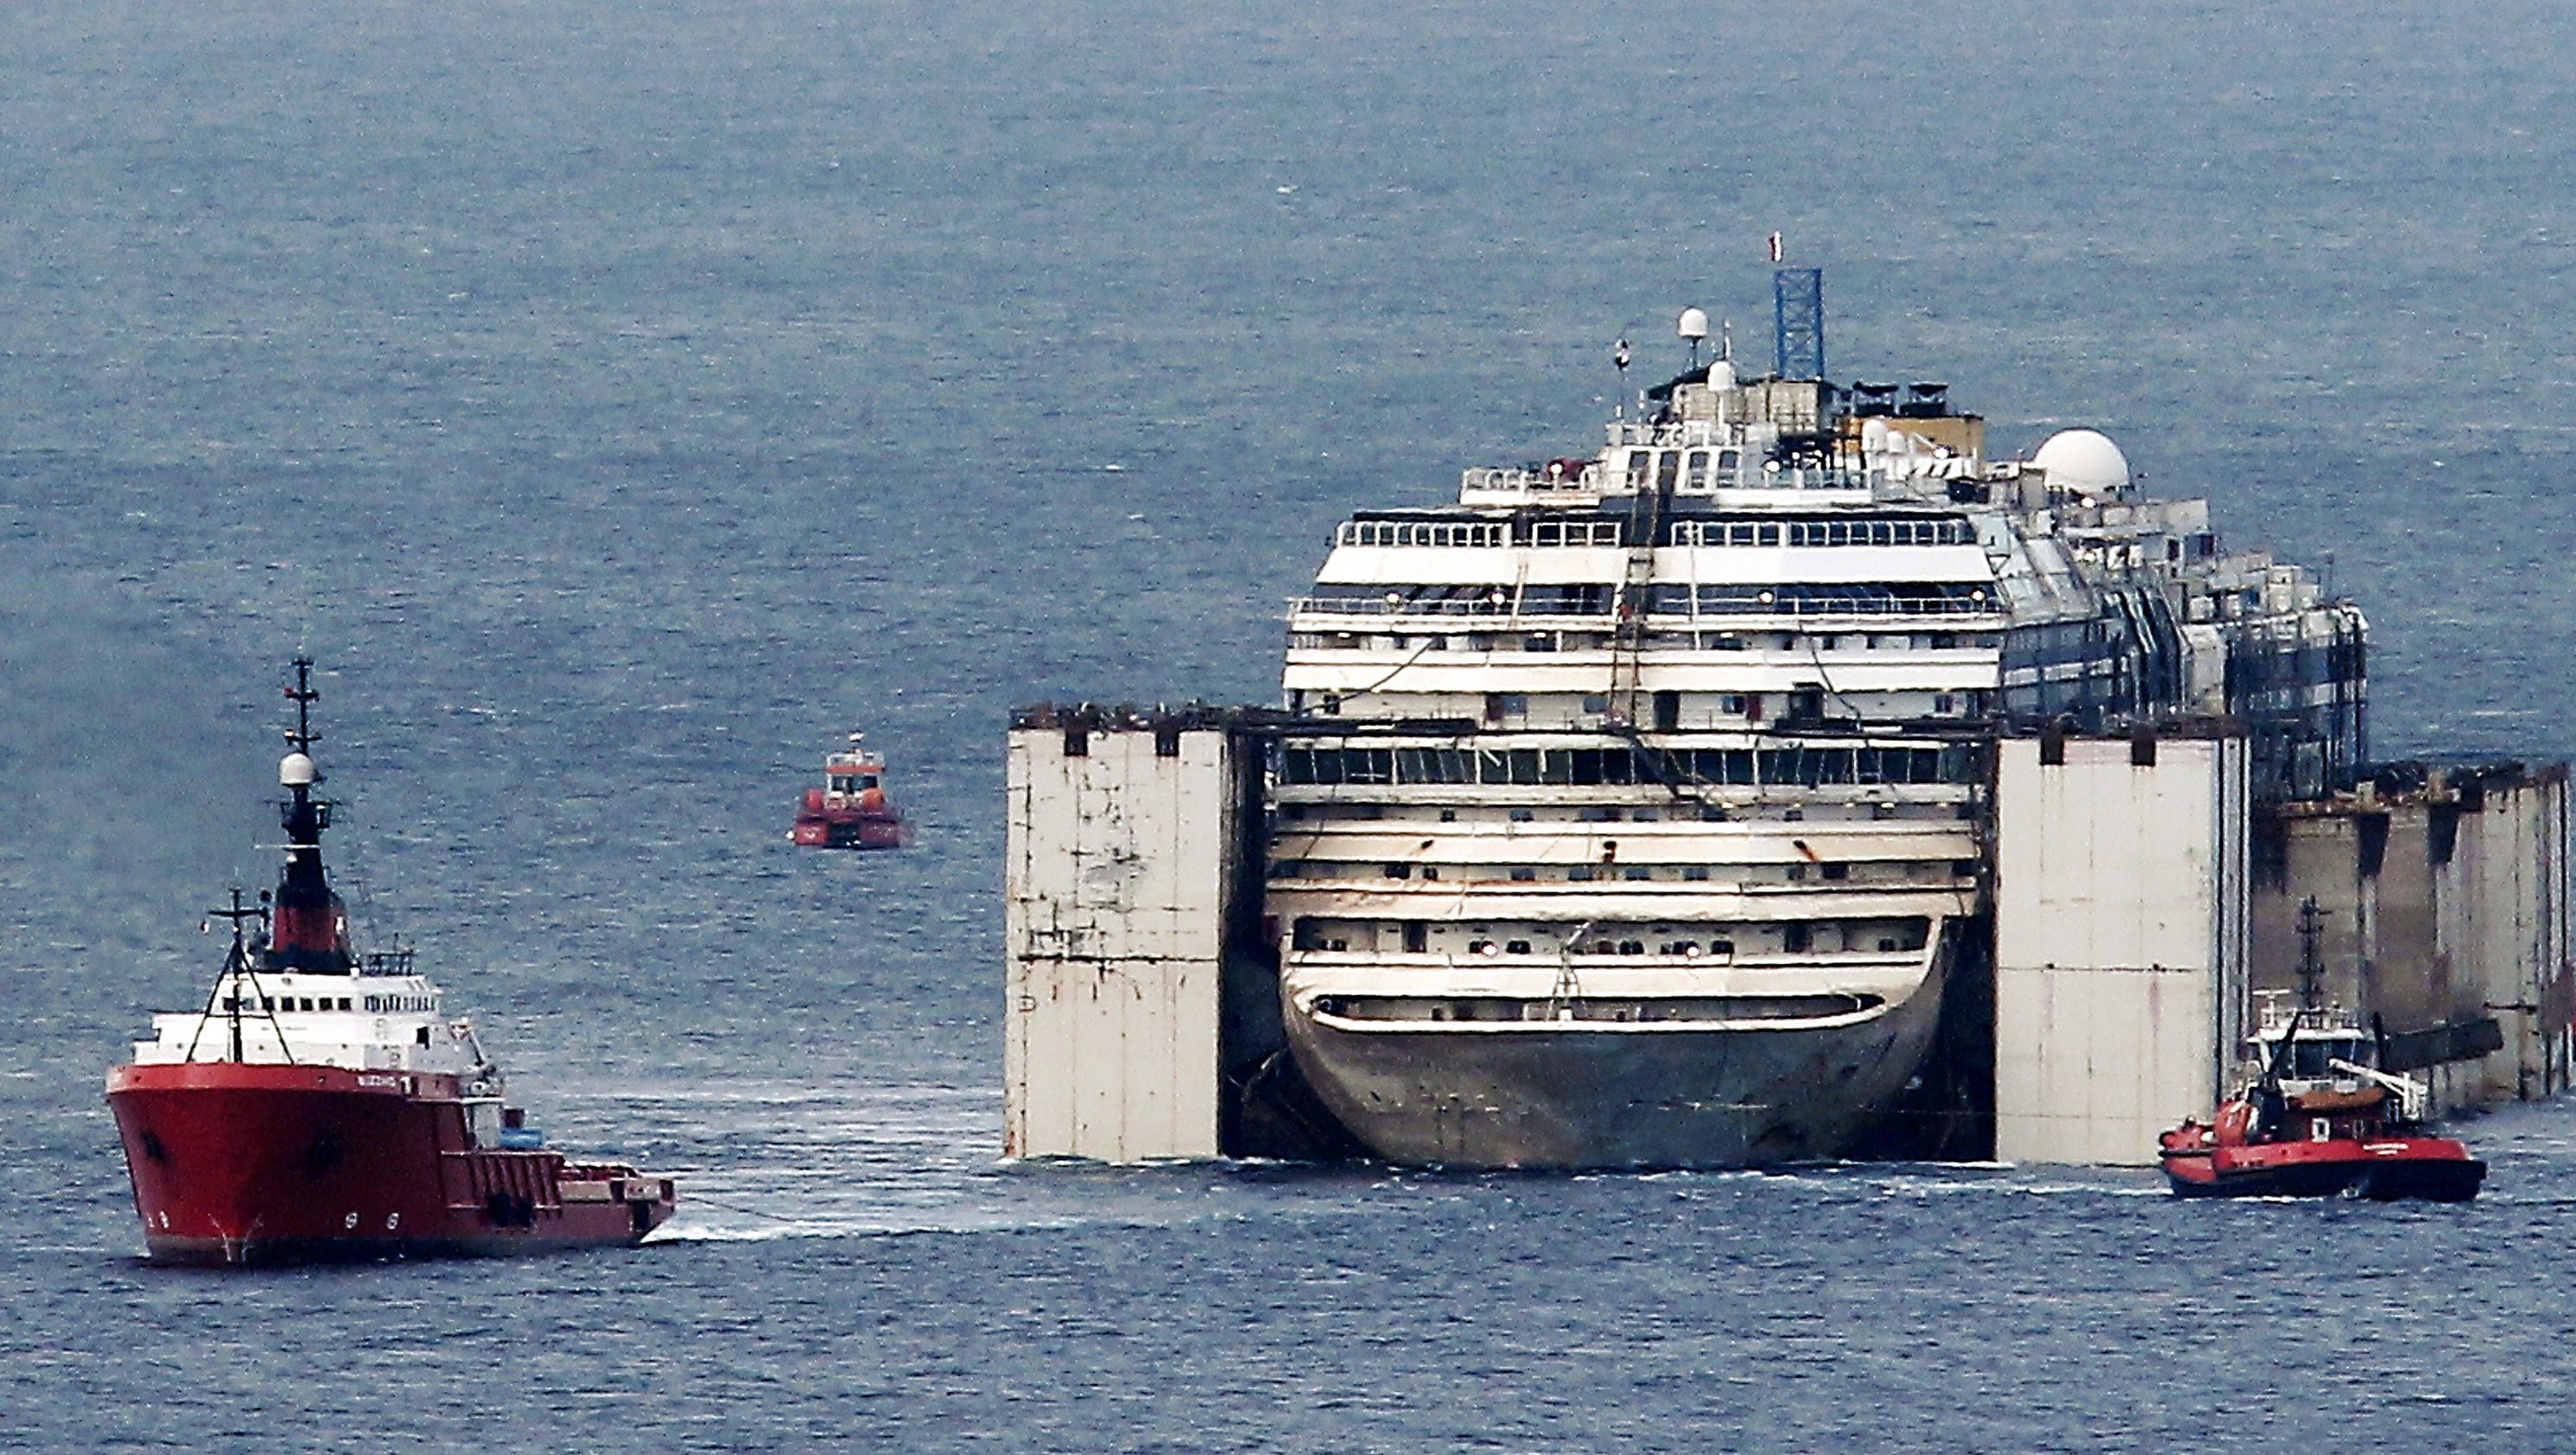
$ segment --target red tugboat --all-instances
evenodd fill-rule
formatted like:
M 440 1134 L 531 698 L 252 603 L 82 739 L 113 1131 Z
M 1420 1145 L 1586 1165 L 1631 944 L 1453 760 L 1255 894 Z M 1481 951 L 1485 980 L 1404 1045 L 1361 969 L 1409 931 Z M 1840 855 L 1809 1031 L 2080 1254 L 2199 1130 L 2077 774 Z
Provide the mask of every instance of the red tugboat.
M 2160 1160 L 2174 1193 L 2185 1196 L 2352 1196 L 2378 1200 L 2422 1199 L 2460 1203 L 2475 1198 L 2487 1169 L 2457 1140 L 2429 1134 L 2422 1125 L 2427 1089 L 2420 1080 L 2375 1069 L 2377 1037 L 2340 1012 L 2266 1004 L 2253 1043 L 2264 1070 L 2241 1095 L 2221 1105 L 2207 1124 L 2193 1118 L 2160 1137 Z
M 884 789 L 884 757 L 863 747 L 863 734 L 852 733 L 847 751 L 827 755 L 825 787 L 806 790 L 790 838 L 800 846 L 860 849 L 894 849 L 908 846 L 912 840 L 912 827 L 891 804 Z
M 155 1039 L 136 1043 L 134 1062 L 111 1070 L 106 1083 L 151 1258 L 172 1263 L 235 1264 L 514 1254 L 637 1242 L 674 1212 L 674 1183 L 628 1166 L 567 1161 L 504 1100 L 503 1083 L 466 1020 L 445 1018 L 440 989 L 412 969 L 409 950 L 362 956 L 352 951 L 343 904 L 327 883 L 319 847 L 333 804 L 314 795 L 321 778 L 311 754 L 309 661 L 295 660 L 297 723 L 280 770 L 287 860 L 275 894 L 215 912 L 232 923 L 232 948 L 203 1010 L 154 1016 Z

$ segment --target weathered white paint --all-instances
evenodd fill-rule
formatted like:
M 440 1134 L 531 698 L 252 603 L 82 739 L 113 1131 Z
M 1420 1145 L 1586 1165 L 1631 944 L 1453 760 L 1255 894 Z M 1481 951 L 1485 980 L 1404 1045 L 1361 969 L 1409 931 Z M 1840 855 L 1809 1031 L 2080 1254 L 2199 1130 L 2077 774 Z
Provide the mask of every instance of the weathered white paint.
M 1177 756 L 1158 757 L 1152 729 L 1092 730 L 1082 756 L 1067 756 L 1063 729 L 1015 729 L 1009 740 L 1005 927 L 1008 961 L 1005 1039 L 1006 1153 L 1026 1157 L 1077 1157 L 1117 1163 L 1218 1156 L 1219 975 L 1228 891 L 1237 862 L 1235 770 L 1226 732 L 1216 727 L 1179 732 Z
M 2215 1104 L 2228 1056 L 2243 1027 L 2247 839 L 2246 756 L 2242 738 L 2161 740 L 2152 766 L 2135 765 L 2128 741 L 2067 741 L 2064 764 L 2043 766 L 2035 739 L 2005 740 L 1999 746 L 1995 865 L 1997 1156 L 2005 1160 L 2100 1165 L 2153 1164 L 2158 1132 Z

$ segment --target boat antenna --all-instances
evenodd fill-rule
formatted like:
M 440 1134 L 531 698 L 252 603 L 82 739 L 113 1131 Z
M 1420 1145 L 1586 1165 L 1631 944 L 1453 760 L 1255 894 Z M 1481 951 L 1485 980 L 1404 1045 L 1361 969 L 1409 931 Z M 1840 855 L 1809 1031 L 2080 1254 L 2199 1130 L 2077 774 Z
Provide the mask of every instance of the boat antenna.
M 1632 358 L 1629 340 L 1623 336 L 1616 341 L 1612 355 L 1612 360 L 1619 374 L 1619 387 L 1614 404 L 1614 418 L 1624 418 L 1625 400 L 1627 396 L 1626 383 L 1627 372 Z
M 198 1042 L 215 1011 L 217 998 L 222 997 L 229 1027 L 230 1061 L 243 1061 L 240 979 L 250 973 L 250 960 L 244 926 L 247 921 L 266 920 L 267 905 L 245 906 L 239 885 L 230 888 L 230 906 L 209 911 L 209 918 L 224 918 L 231 922 L 232 941 L 223 971 L 211 995 L 185 1059 L 194 1061 Z
M 310 686 L 310 672 L 314 662 L 309 656 L 300 654 L 291 661 L 296 673 L 296 685 L 285 690 L 284 695 L 297 704 L 297 723 L 295 728 L 285 733 L 285 737 L 297 752 L 309 754 L 310 745 L 319 738 L 310 728 L 309 719 L 310 704 L 318 700 L 319 693 Z

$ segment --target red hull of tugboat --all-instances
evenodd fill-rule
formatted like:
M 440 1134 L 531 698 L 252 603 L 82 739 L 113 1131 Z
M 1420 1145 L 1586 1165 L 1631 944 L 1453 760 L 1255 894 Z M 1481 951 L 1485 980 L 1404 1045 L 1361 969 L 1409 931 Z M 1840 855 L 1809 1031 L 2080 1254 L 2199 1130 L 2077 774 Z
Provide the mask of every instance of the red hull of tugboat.
M 835 813 L 800 813 L 791 834 L 792 841 L 801 846 L 872 850 L 904 848 L 912 841 L 911 825 L 898 817 L 855 812 Z
M 108 1099 L 119 1127 L 150 1255 L 161 1262 L 226 1264 L 513 1255 L 587 1247 L 632 1245 L 670 1216 L 675 1201 L 672 1183 L 625 1167 L 569 1163 L 556 1151 L 472 1147 L 455 1078 L 308 1065 L 207 1062 L 122 1065 L 109 1075 Z
M 2472 1201 L 2482 1185 L 2486 1164 L 2471 1157 L 2462 1143 L 2446 1138 L 2407 1135 L 2382 1138 L 2267 1142 L 2229 1146 L 2165 1146 L 2160 1156 L 2173 1192 L 2186 1196 L 2352 1196 L 2385 1201 L 2416 1199 L 2452 1202 Z

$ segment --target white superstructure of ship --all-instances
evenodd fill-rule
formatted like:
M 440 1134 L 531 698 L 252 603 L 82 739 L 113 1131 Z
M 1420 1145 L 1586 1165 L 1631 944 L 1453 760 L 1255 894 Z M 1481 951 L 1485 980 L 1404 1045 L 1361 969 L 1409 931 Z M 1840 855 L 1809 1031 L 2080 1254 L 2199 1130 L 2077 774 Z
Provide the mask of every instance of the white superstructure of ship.
M 2364 757 L 2365 620 L 2300 568 L 2218 546 L 2205 500 L 2148 498 L 2116 444 L 2090 429 L 2056 433 L 2025 460 L 1988 459 L 1982 419 L 1951 410 L 1943 384 L 1837 386 L 1817 379 L 1741 378 L 1725 357 L 1639 396 L 1592 458 L 1465 471 L 1454 506 L 1361 511 L 1339 527 L 1311 594 L 1291 606 L 1284 686 L 1293 721 L 1273 759 L 1267 909 L 1277 926 L 1283 1011 L 1297 1065 L 1331 1112 L 1376 1154 L 1399 1162 L 1474 1167 L 1754 1165 L 1842 1156 L 1906 1099 L 1931 1043 L 1953 967 L 1985 952 L 1983 851 L 1991 744 L 2007 730 L 2145 731 L 2178 720 L 2231 719 L 2250 736 L 2259 793 L 2303 797 L 2344 781 Z

